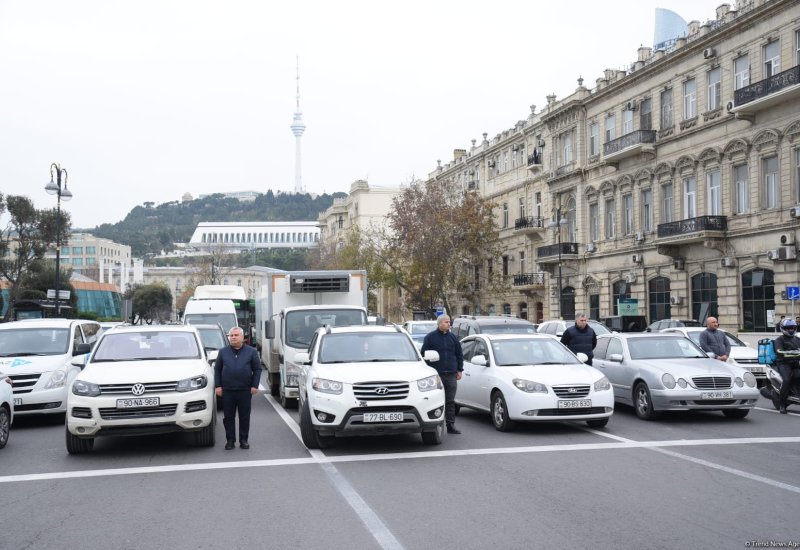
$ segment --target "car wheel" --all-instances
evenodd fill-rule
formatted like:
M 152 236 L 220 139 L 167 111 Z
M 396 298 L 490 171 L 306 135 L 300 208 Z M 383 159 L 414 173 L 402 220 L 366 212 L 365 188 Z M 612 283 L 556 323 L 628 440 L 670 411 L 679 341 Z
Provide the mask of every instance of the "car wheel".
M 10 413 L 8 409 L 3 405 L 0 409 L 0 448 L 5 447 L 7 443 L 9 438 L 11 422 L 10 421 Z
M 426 432 L 422 432 L 421 436 L 424 444 L 427 445 L 438 445 L 443 442 L 444 434 L 444 423 L 440 422 L 434 431 Z
M 724 409 L 722 411 L 725 417 L 732 419 L 742 419 L 746 417 L 749 413 L 751 409 Z
M 296 399 L 286 397 L 284 388 L 282 383 L 279 389 L 279 401 L 281 405 L 284 409 L 291 409 L 296 408 L 298 404 Z
M 80 454 L 87 453 L 92 450 L 94 442 L 94 438 L 80 438 L 70 433 L 68 429 L 66 429 L 66 446 L 69 454 Z
M 515 427 L 515 422 L 509 418 L 507 406 L 504 397 L 501 392 L 497 391 L 492 395 L 491 412 L 493 422 L 496 429 L 503 432 L 512 431 Z
M 644 382 L 639 382 L 634 389 L 634 405 L 638 418 L 645 420 L 654 420 L 657 416 L 657 414 L 653 407 L 651 395 L 647 386 Z
M 209 425 L 194 433 L 195 444 L 198 446 L 209 447 L 213 447 L 215 444 L 215 423 L 213 418 Z
M 605 427 L 608 423 L 609 419 L 607 416 L 606 418 L 590 420 L 586 421 L 587 426 L 591 428 L 601 428 Z
M 331 436 L 321 436 L 314 427 L 311 419 L 310 408 L 306 400 L 302 406 L 300 417 L 300 425 L 301 437 L 304 444 L 308 449 L 321 449 L 329 447 L 335 437 Z

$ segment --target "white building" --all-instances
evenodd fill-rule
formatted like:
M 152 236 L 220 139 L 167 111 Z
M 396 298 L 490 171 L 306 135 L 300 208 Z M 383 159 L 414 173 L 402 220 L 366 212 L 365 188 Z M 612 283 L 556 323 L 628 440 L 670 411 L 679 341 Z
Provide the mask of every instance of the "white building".
M 299 222 L 200 222 L 190 240 L 190 246 L 202 250 L 223 247 L 226 252 L 238 252 L 256 249 L 298 248 L 308 248 L 317 246 L 320 236 L 320 229 L 316 221 L 303 221 Z

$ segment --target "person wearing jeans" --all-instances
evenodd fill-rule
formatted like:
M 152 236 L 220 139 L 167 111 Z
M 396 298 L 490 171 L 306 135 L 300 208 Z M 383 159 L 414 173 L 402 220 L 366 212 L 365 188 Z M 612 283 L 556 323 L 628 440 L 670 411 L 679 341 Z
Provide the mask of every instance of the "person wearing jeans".
M 243 329 L 234 326 L 228 333 L 230 345 L 220 349 L 215 365 L 215 395 L 222 398 L 224 415 L 223 422 L 226 433 L 226 450 L 234 449 L 236 440 L 236 418 L 238 410 L 239 428 L 239 440 L 241 449 L 249 449 L 249 431 L 252 395 L 257 394 L 261 372 L 261 363 L 258 353 L 254 347 L 244 345 Z
M 433 350 L 439 352 L 439 361 L 428 364 L 437 370 L 442 381 L 445 393 L 445 417 L 448 433 L 455 434 L 462 433 L 454 427 L 455 417 L 455 398 L 457 390 L 457 381 L 461 379 L 463 368 L 463 355 L 461 345 L 458 339 L 450 330 L 450 317 L 446 315 L 440 315 L 437 322 L 437 329 L 427 334 L 424 339 L 421 349 L 422 356 L 428 350 Z

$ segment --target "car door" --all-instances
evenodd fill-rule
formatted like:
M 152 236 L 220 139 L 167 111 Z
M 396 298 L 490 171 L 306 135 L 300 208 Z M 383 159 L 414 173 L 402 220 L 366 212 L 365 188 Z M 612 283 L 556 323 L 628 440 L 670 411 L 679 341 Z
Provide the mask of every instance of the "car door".
M 492 374 L 492 359 L 486 341 L 482 339 L 477 339 L 472 358 L 482 356 L 486 359 L 486 365 L 478 365 L 470 363 L 471 368 L 470 399 L 474 406 L 487 410 L 490 408 L 490 397 L 489 393 L 491 388 L 490 381 Z
M 599 341 L 594 355 L 593 365 L 601 370 L 609 380 L 613 388 L 615 399 L 629 400 L 630 392 L 629 387 L 630 383 L 625 381 L 625 368 L 622 362 L 610 360 L 611 355 L 622 356 L 624 361 L 622 338 L 611 335 L 610 337 L 601 339 L 605 345 L 605 349 L 601 350 L 602 356 L 598 358 L 598 350 L 601 346 Z
M 475 338 L 467 338 L 461 342 L 464 361 L 463 368 L 462 378 L 458 383 L 458 387 L 456 395 L 456 402 L 463 405 L 474 406 L 474 402 L 470 401 L 469 397 L 472 392 L 473 374 L 479 367 L 471 363 L 477 341 Z

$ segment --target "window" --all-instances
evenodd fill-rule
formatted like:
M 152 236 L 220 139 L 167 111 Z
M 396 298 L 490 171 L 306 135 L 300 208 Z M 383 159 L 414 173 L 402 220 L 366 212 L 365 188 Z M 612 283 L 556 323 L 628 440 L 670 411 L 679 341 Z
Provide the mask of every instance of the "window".
M 691 309 L 692 319 L 701 319 L 700 312 L 702 306 L 707 304 L 708 308 L 707 316 L 711 316 L 718 317 L 717 288 L 717 275 L 710 273 L 699 273 L 691 278 Z
M 526 263 L 525 252 L 520 250 L 519 255 L 520 273 L 526 273 Z
M 670 183 L 662 186 L 662 223 L 673 222 L 673 185 Z
M 671 316 L 670 293 L 670 278 L 661 276 L 654 278 L 648 282 L 648 293 L 649 313 L 650 321 L 653 322 L 663 319 L 669 319 Z
M 599 205 L 596 203 L 590 205 L 589 210 L 589 222 L 590 242 L 597 242 L 599 239 Z
M 508 256 L 502 256 L 502 274 L 504 277 L 508 277 L 509 272 L 508 268 L 509 260 Z
M 605 237 L 609 239 L 615 237 L 615 203 L 614 199 L 610 199 L 605 201 L 605 222 L 606 220 L 605 229 Z
M 642 218 L 641 223 L 643 231 L 647 232 L 653 230 L 653 219 L 652 196 L 652 189 L 641 190 L 641 210 Z
M 72 247 L 66 246 L 62 246 L 61 249 L 61 256 L 67 256 L 70 254 L 71 248 Z
M 746 329 L 752 331 L 771 331 L 774 327 L 767 322 L 767 311 L 775 311 L 774 272 L 770 270 L 750 270 L 741 275 L 742 291 L 742 326 Z
M 794 198 L 796 202 L 800 202 L 800 149 L 795 149 L 794 152 L 795 176 L 795 189 Z
M 618 315 L 618 306 L 619 300 L 624 299 L 630 298 L 630 292 L 629 283 L 621 280 L 614 283 L 612 287 L 612 315 Z
M 763 208 L 777 208 L 779 201 L 778 159 L 777 156 L 771 156 L 763 159 L 762 163 L 763 167 Z
M 720 170 L 714 170 L 706 173 L 706 183 L 708 194 L 708 206 L 707 211 L 708 215 L 717 216 L 722 215 L 721 179 L 720 178 Z
M 735 203 L 734 207 L 737 214 L 747 213 L 749 210 L 749 179 L 748 166 L 745 164 L 736 166 L 733 168 L 733 172 L 735 192 Z
M 721 95 L 720 72 L 719 66 L 717 68 L 710 70 L 707 74 L 708 85 L 707 104 L 707 110 L 712 111 L 720 108 L 721 104 Z
M 615 114 L 611 114 L 607 116 L 605 124 L 605 141 L 609 142 L 615 139 L 616 135 L 615 120 Z
M 796 65 L 800 65 L 800 30 L 799 30 L 795 32 L 795 42 L 796 56 L 795 63 Z
M 589 155 L 594 156 L 599 154 L 599 125 L 596 123 L 592 123 L 589 128 Z
M 576 202 L 572 198 L 568 201 L 566 209 L 567 231 L 567 236 L 568 242 L 577 242 L 577 223 Z
M 693 177 L 688 177 L 683 180 L 684 202 L 683 215 L 684 219 L 688 219 L 696 217 L 696 179 Z
M 537 192 L 536 194 L 535 192 L 535 213 L 534 213 L 536 217 L 541 218 L 542 216 L 542 205 L 541 192 Z
M 662 130 L 670 128 L 673 126 L 673 122 L 672 113 L 673 109 L 672 100 L 672 90 L 668 89 L 661 93 L 661 128 Z
M 94 257 L 89 257 L 87 258 L 86 259 L 86 264 L 89 265 L 96 265 L 96 258 Z
M 749 72 L 749 55 L 744 55 L 735 59 L 734 64 L 734 89 L 738 90 L 739 89 L 749 85 L 750 81 Z
M 684 102 L 683 107 L 683 119 L 688 120 L 693 118 L 697 115 L 696 104 L 696 83 L 695 79 L 691 79 L 684 82 L 683 87 Z
M 640 106 L 640 130 L 652 130 L 652 104 L 651 99 L 648 98 L 641 101 Z
M 72 254 L 75 255 L 82 255 L 83 253 L 83 247 L 72 247 Z
M 629 235 L 633 233 L 633 219 L 634 215 L 633 210 L 633 198 L 631 194 L 623 196 L 624 224 L 624 234 Z
M 493 259 L 488 257 L 487 262 L 487 280 L 491 280 L 493 276 Z
M 633 132 L 633 112 L 634 111 L 630 110 L 623 111 L 623 116 L 622 135 L 626 135 Z
M 763 78 L 765 79 L 780 73 L 780 41 L 775 40 L 764 46 L 763 51 L 764 65 Z
M 518 200 L 519 216 L 520 219 L 525 218 L 525 202 L 524 198 L 520 197 Z
M 73 260 L 72 264 L 76 266 L 82 266 L 83 264 L 83 258 L 73 258 Z
M 509 225 L 509 211 L 508 204 L 504 203 L 502 207 L 502 216 L 501 227 L 506 229 Z
M 562 139 L 563 165 L 571 164 L 572 160 L 572 138 L 571 131 L 567 133 L 563 134 Z
M 88 254 L 92 255 L 96 254 L 96 247 L 94 246 L 87 246 L 86 249 L 86 254 Z

